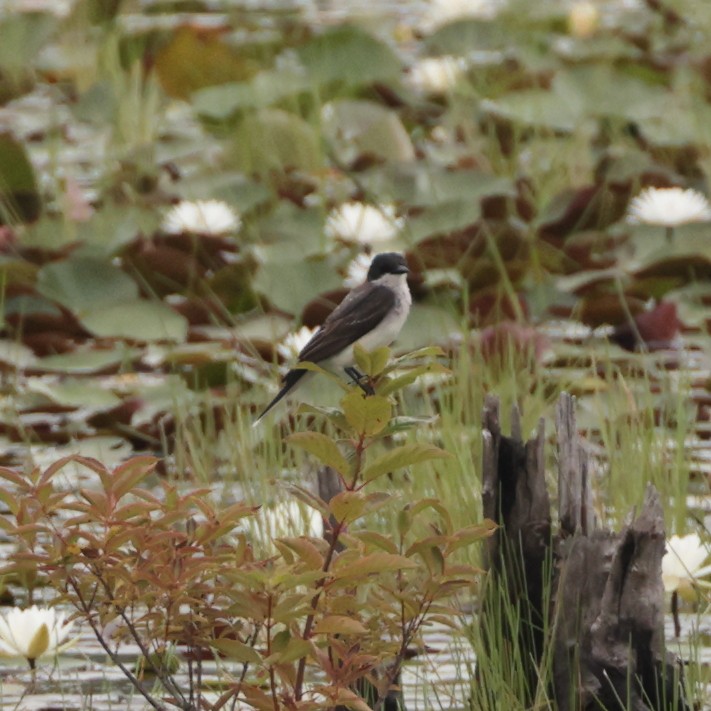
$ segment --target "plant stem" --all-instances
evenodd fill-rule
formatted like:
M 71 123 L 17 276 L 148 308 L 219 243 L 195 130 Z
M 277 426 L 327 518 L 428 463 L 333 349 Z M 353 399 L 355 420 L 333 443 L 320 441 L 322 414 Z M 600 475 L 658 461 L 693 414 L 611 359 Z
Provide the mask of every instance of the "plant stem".
M 81 606 L 80 608 L 93 631 L 97 640 L 114 664 L 118 667 L 133 686 L 146 700 L 157 711 L 167 711 L 167 708 L 154 699 L 131 670 L 126 667 L 105 641 L 101 632 L 96 624 L 92 611 L 87 607 L 84 599 L 79 589 L 70 578 L 67 582 L 76 595 Z
M 302 636 L 304 640 L 309 638 L 315 619 L 315 614 L 318 603 L 323 591 L 323 586 L 327 577 L 325 575 L 315 584 L 318 589 L 311 601 L 311 612 L 306 619 Z M 338 540 L 344 524 L 342 520 L 332 527 L 331 541 L 322 568 L 324 574 L 328 572 L 337 548 Z M 306 658 L 302 657 L 299 662 L 294 690 L 294 696 L 296 701 L 301 700 L 303 693 L 303 685 L 305 672 Z

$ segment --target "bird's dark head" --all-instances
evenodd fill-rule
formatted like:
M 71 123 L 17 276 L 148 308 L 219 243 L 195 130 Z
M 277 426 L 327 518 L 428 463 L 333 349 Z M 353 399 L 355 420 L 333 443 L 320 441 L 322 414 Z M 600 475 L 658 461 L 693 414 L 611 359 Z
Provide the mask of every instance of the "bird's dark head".
M 368 281 L 374 281 L 387 274 L 407 274 L 409 271 L 405 258 L 402 254 L 394 252 L 377 254 L 373 259 L 370 266 L 367 277 Z

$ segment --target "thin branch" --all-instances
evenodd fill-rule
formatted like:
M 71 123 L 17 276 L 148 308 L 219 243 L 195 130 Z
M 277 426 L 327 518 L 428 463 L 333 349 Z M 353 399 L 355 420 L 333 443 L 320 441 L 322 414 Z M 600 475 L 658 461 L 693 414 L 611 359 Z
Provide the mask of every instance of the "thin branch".
M 81 610 L 84 614 L 86 619 L 93 631 L 97 640 L 112 661 L 122 672 L 134 687 L 156 711 L 167 711 L 167 708 L 154 699 L 152 695 L 145 689 L 140 681 L 130 669 L 124 665 L 120 659 L 104 640 L 103 636 L 94 619 L 94 613 L 88 608 L 80 590 L 73 580 L 69 579 L 67 583 L 71 586 L 81 605 Z

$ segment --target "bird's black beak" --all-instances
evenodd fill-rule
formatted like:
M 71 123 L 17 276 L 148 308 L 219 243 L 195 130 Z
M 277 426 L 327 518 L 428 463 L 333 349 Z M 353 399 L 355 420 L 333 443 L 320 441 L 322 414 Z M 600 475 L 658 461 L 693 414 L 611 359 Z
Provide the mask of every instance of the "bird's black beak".
M 400 265 L 395 272 L 397 274 L 406 274 L 410 272 L 410 269 L 405 265 Z

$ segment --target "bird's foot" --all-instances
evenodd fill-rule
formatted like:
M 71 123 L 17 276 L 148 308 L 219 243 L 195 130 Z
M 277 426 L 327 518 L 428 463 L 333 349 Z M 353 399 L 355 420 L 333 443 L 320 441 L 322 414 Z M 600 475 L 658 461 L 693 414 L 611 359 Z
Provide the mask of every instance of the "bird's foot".
M 344 368 L 347 375 L 352 378 L 352 382 L 360 387 L 367 396 L 371 396 L 375 394 L 375 391 L 373 387 L 371 378 L 368 376 L 359 372 L 356 368 L 351 366 Z

